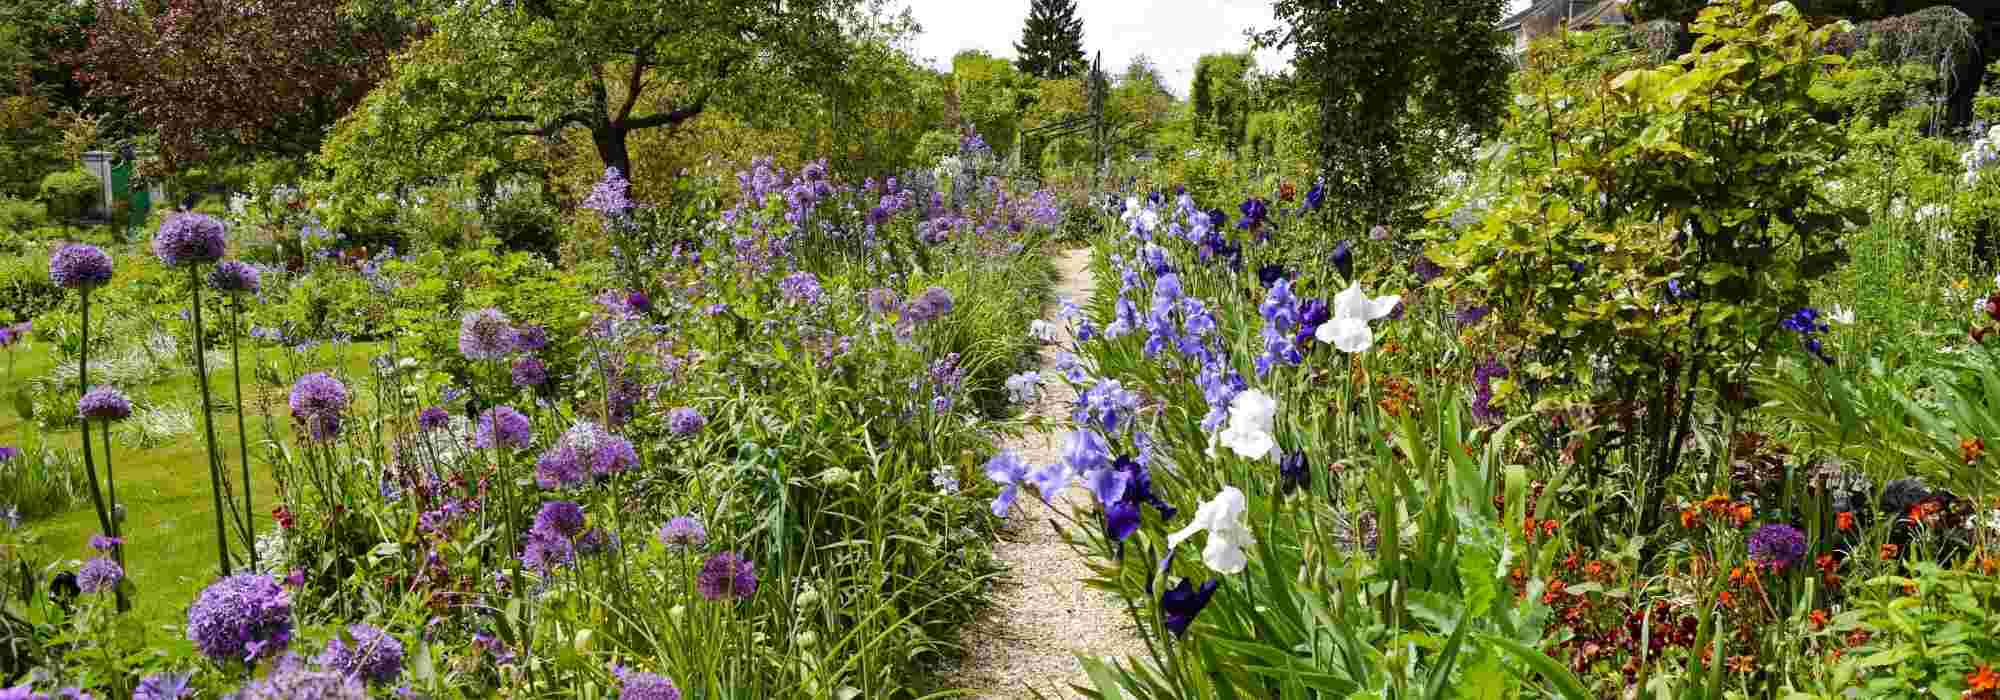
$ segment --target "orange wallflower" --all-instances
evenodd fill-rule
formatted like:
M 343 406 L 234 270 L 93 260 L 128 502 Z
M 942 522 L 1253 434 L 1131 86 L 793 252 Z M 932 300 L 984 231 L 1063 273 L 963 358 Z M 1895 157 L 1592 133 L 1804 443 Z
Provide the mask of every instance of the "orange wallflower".
M 1740 503 L 1735 506 L 1732 513 L 1736 526 L 1740 528 L 1746 525 L 1752 519 L 1754 515 L 1752 507 L 1747 503 Z
M 1739 655 L 1730 658 L 1728 664 L 1729 669 L 1734 672 L 1744 674 L 1751 673 L 1755 668 L 1755 657 L 1748 655 Z
M 1896 559 L 1900 554 L 1900 547 L 1892 543 L 1886 543 L 1880 546 L 1879 554 L 1881 559 Z
M 1855 527 L 1855 515 L 1850 511 L 1842 511 L 1838 513 L 1836 521 L 1837 527 L 1840 531 L 1852 531 Z
M 1996 673 L 1990 664 L 1982 664 L 1972 673 L 1965 677 L 1970 691 L 1993 691 L 2000 690 L 2000 673 Z
M 1985 449 L 1983 439 L 1978 437 L 1967 437 L 1961 439 L 1959 445 L 1963 461 L 1968 465 L 1977 461 L 1984 453 Z
M 1689 529 L 1693 529 L 1699 524 L 1700 510 L 1694 507 L 1690 507 L 1683 510 L 1680 514 L 1680 521 L 1683 527 Z
M 1825 627 L 1829 620 L 1829 614 L 1827 610 L 1823 609 L 1814 609 L 1809 615 L 1809 620 L 1812 626 L 1815 630 L 1820 629 Z

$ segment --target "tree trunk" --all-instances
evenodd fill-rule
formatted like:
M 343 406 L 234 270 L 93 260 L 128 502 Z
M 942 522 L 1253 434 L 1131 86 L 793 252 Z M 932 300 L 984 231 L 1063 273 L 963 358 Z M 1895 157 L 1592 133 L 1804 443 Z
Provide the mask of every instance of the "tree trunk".
M 592 127 L 592 138 L 601 161 L 608 168 L 616 168 L 628 182 L 633 180 L 627 138 L 629 131 L 623 127 L 613 126 Z

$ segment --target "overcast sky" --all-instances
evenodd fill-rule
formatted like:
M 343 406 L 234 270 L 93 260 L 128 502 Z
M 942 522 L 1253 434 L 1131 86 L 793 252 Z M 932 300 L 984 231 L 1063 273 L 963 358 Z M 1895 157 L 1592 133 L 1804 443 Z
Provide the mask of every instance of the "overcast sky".
M 1248 46 L 1245 32 L 1274 26 L 1270 0 L 1079 0 L 1078 9 L 1083 21 L 1086 56 L 1101 50 L 1108 72 L 1121 72 L 1137 54 L 1151 57 L 1176 93 L 1185 97 L 1196 61 L 1204 53 L 1242 50 Z M 904 0 L 924 30 L 914 48 L 941 69 L 948 69 L 950 58 L 963 49 L 979 49 L 998 56 L 1014 57 L 1013 43 L 1018 40 L 1030 4 L 1029 0 Z M 1261 52 L 1257 57 L 1260 69 L 1274 69 L 1287 59 L 1271 52 Z M 1510 13 L 1524 6 L 1528 0 L 1509 0 Z

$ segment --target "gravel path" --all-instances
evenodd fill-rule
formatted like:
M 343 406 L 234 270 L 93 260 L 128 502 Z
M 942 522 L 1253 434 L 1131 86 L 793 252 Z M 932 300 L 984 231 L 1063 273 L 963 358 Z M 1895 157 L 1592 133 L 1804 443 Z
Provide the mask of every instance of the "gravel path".
M 967 697 L 989 699 L 1033 697 L 1030 688 L 1049 697 L 1077 698 L 1070 685 L 1089 683 L 1077 656 L 1126 657 L 1145 653 L 1121 600 L 1110 594 L 1083 586 L 1082 580 L 1092 575 L 1084 560 L 1064 543 L 1049 524 L 1056 514 L 1025 488 L 1000 532 L 995 555 L 1009 570 L 999 580 L 985 616 L 967 626 L 962 634 L 968 656 L 948 681 L 949 686 L 973 691 Z M 1089 248 L 1062 252 L 1055 260 L 1059 273 L 1055 296 L 1085 302 L 1094 286 L 1089 271 Z M 1061 458 L 1062 431 L 1029 433 L 1004 445 L 1032 465 L 1049 464 Z M 1063 419 L 1075 399 L 1075 392 L 1059 381 L 1049 381 L 1032 411 L 1040 415 Z M 1075 485 L 1058 498 L 1064 508 L 1088 506 L 1089 492 Z M 1041 357 L 1044 377 L 1054 378 L 1054 350 Z M 1064 346 L 1071 340 L 1066 326 L 1059 333 Z M 1044 316 L 1056 324 L 1053 305 Z

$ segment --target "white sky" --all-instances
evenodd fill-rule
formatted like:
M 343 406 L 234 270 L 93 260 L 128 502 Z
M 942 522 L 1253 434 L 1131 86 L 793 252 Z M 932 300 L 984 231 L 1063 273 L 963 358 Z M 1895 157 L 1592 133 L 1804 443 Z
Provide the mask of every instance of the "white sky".
M 1205 53 L 1244 50 L 1249 44 L 1244 32 L 1274 26 L 1270 0 L 1079 0 L 1077 9 L 1084 23 L 1084 44 L 1087 58 L 1101 50 L 1107 71 L 1115 74 L 1123 70 L 1135 55 L 1143 54 L 1152 59 L 1176 94 L 1186 96 L 1195 63 Z M 1030 5 L 1030 0 L 903 0 L 924 30 L 914 43 L 917 53 L 947 71 L 951 56 L 965 49 L 980 49 L 994 55 L 1011 58 Z M 1270 70 L 1279 67 L 1286 58 L 1269 51 L 1257 55 L 1259 69 Z M 1508 15 L 1524 7 L 1529 0 L 1508 0 Z

